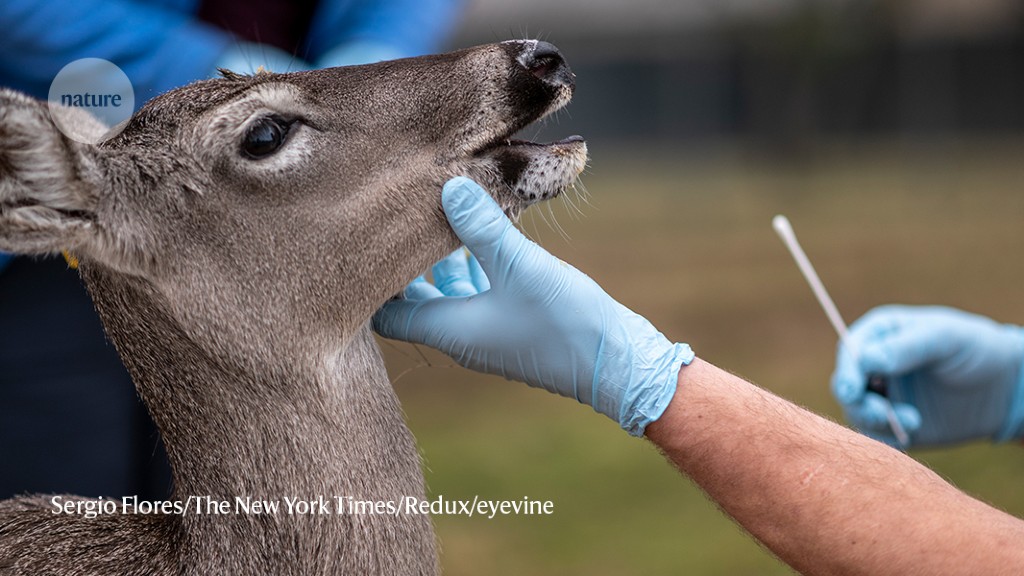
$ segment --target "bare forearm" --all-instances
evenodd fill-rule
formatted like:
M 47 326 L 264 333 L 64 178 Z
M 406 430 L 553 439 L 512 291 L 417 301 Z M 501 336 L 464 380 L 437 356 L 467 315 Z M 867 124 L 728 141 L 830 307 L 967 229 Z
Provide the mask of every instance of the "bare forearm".
M 1024 522 L 963 494 L 916 461 L 892 449 L 802 409 L 699 359 L 681 370 L 678 390 L 665 415 L 647 428 L 647 436 L 685 473 L 704 489 L 733 518 L 789 565 L 807 574 L 1024 574 Z

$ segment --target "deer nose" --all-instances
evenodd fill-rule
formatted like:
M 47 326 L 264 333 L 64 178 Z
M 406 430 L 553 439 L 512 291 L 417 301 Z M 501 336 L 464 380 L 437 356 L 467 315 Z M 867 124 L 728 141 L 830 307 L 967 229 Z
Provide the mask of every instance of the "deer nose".
M 517 58 L 518 62 L 532 74 L 546 83 L 558 87 L 563 86 L 574 87 L 575 77 L 558 48 L 552 44 L 544 41 L 531 40 L 523 42 L 521 51 Z

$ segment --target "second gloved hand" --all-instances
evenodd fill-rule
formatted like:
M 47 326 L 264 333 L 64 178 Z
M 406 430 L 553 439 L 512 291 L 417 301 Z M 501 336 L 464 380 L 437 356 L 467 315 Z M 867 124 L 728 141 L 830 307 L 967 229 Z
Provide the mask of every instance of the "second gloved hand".
M 524 237 L 483 189 L 467 178 L 456 178 L 445 184 L 441 201 L 452 228 L 479 262 L 479 267 L 458 254 L 443 261 L 435 270 L 436 288 L 421 280 L 409 286 L 405 299 L 388 302 L 374 317 L 374 327 L 382 336 L 429 345 L 446 353 L 465 367 L 514 379 L 585 403 L 614 420 L 632 435 L 642 435 L 646 425 L 660 417 L 674 395 L 679 370 L 695 357 L 687 344 L 672 344 L 645 319 L 613 300 L 593 280 Z
M 884 400 L 865 389 L 868 374 L 882 374 L 890 377 L 888 394 L 902 423 L 910 434 L 912 446 L 933 446 L 978 439 L 1002 441 L 1020 437 L 1024 420 L 1024 331 L 1020 327 L 998 323 L 988 318 L 949 308 L 898 306 L 878 307 L 850 326 L 850 344 L 859 352 L 856 360 L 841 347 L 832 381 L 833 392 L 852 424 L 878 439 L 895 443 L 888 431 Z

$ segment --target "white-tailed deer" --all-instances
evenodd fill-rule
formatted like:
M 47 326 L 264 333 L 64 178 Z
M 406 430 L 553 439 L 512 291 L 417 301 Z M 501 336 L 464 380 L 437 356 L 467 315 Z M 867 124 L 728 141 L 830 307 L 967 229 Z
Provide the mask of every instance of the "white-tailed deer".
M 367 322 L 374 311 L 431 263 L 458 245 L 440 208 L 440 187 L 449 177 L 465 174 L 484 184 L 510 213 L 563 191 L 585 166 L 586 146 L 579 137 L 544 145 L 508 140 L 518 129 L 569 102 L 574 79 L 555 47 L 541 41 L 511 41 L 442 55 L 301 73 L 236 76 L 198 82 L 153 99 L 135 115 L 123 132 L 97 145 L 79 144 L 56 130 L 43 103 L 10 91 L 0 91 L 0 251 L 40 255 L 67 249 L 80 258 L 82 274 L 106 328 L 162 433 L 173 470 L 175 500 L 209 496 L 215 499 L 344 496 L 385 502 L 424 494 L 421 464 Z M 439 570 L 431 519 L 423 515 L 153 514 L 57 514 L 49 496 L 0 501 L 0 575 L 434 574 Z

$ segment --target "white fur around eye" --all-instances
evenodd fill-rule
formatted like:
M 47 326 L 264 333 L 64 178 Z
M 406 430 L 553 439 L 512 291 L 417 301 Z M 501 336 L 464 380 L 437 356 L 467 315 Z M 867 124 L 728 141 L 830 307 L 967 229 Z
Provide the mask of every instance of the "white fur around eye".
M 288 83 L 272 82 L 253 87 L 236 100 L 220 108 L 203 122 L 196 123 L 195 141 L 200 142 L 201 149 L 200 154 L 214 162 L 228 152 L 234 155 L 233 162 L 245 162 L 262 165 L 264 169 L 278 170 L 290 162 L 296 162 L 308 157 L 310 147 L 308 143 L 309 128 L 299 120 L 291 127 L 285 142 L 278 151 L 258 160 L 247 159 L 239 153 L 242 141 L 255 123 L 268 116 L 278 116 L 288 119 L 300 119 L 308 108 L 299 88 Z
M 252 173 L 258 173 L 279 172 L 305 165 L 312 156 L 313 148 L 310 141 L 311 129 L 298 119 L 292 124 L 279 148 L 275 151 L 265 156 L 257 158 L 247 157 L 241 150 L 241 137 L 236 145 L 234 162 L 244 171 Z

